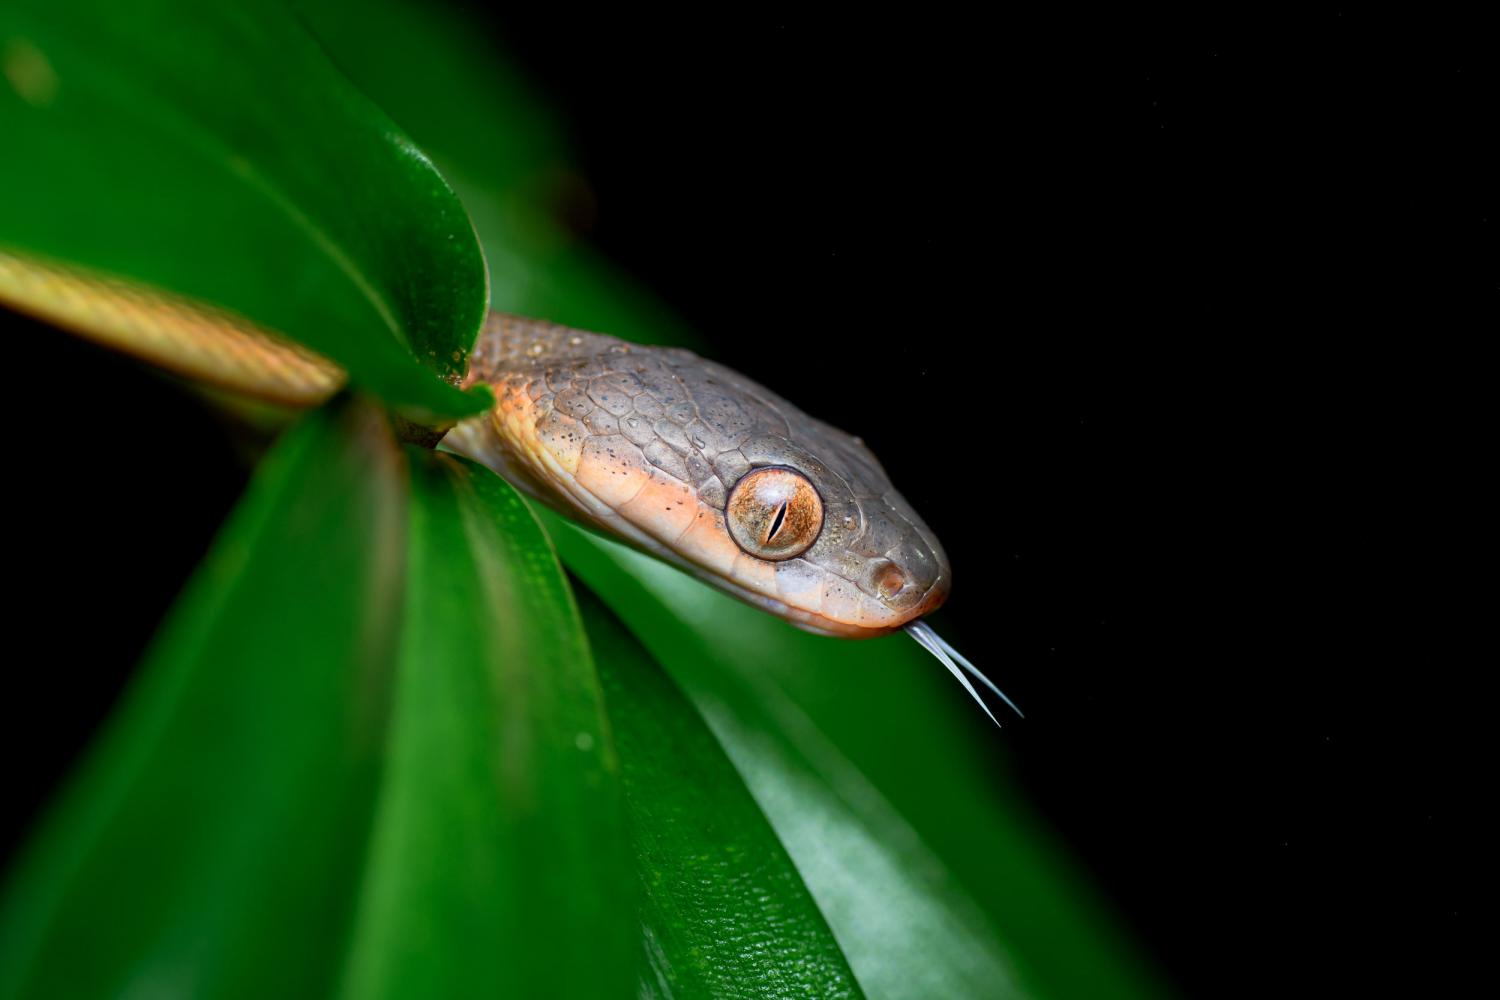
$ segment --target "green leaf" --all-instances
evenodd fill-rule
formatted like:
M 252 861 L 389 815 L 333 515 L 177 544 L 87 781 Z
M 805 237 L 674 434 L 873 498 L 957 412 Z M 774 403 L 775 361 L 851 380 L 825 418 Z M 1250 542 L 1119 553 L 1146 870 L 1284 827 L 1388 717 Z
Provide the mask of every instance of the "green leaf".
M 861 985 L 871 997 L 937 996 L 1144 997 L 1160 993 L 1038 824 L 1017 788 L 980 771 L 974 736 L 1004 738 L 983 725 L 955 726 L 953 711 L 973 711 L 944 673 L 905 637 L 853 642 L 810 635 L 727 597 L 668 566 L 548 514 L 546 520 L 566 564 L 621 617 L 696 704 L 782 841 L 830 925 Z
M 454 163 L 484 165 L 486 178 L 518 200 L 545 196 L 545 183 L 570 162 L 561 128 L 518 70 L 507 59 L 497 59 L 489 33 L 453 3 L 415 3 L 410 0 L 291 0 L 294 9 L 343 73 L 416 139 L 429 154 Z M 504 112 L 497 118 L 485 118 L 486 113 Z
M 1016 786 L 981 766 L 995 755 L 978 740 L 1002 740 L 930 658 L 904 637 L 851 644 L 804 635 L 644 557 L 583 534 L 547 515 L 566 564 L 600 594 L 659 659 L 703 713 L 793 857 L 870 996 L 1003 994 L 1013 987 L 1036 996 L 1152 996 L 1163 990 L 1134 954 L 1129 936 L 1059 848 Z M 659 304 L 569 237 L 547 215 L 532 174 L 570 175 L 568 152 L 538 120 L 534 99 L 506 68 L 503 54 L 471 37 L 451 48 L 408 48 L 374 30 L 357 38 L 346 61 L 334 21 L 315 21 L 325 42 L 366 90 L 389 104 L 406 129 L 435 151 L 475 219 L 490 262 L 495 307 L 606 332 L 643 343 L 691 343 L 691 334 Z M 485 160 L 466 145 L 455 109 L 496 126 L 517 155 Z M 407 0 L 374 0 L 383 9 L 398 10 L 383 23 L 420 22 L 427 8 Z M 397 98 L 411 75 L 428 81 L 428 110 Z M 462 62 L 464 78 L 489 82 L 442 91 L 446 60 Z M 384 64 L 369 51 L 402 51 L 402 58 Z M 348 0 L 303 0 L 311 6 L 348 6 Z
M 690 345 L 692 334 L 668 308 L 624 277 L 550 215 L 557 190 L 587 188 L 557 127 L 548 116 L 536 90 L 518 73 L 483 28 L 449 7 L 406 0 L 296 0 L 297 8 L 337 64 L 429 152 L 462 198 L 480 235 L 489 262 L 493 308 L 648 342 Z
M 382 419 L 365 406 L 316 413 L 291 432 L 270 455 L 154 644 L 124 703 L 15 869 L 0 907 L 0 996 L 196 995 L 205 996 L 326 995 L 339 974 L 337 942 L 358 886 L 384 743 L 399 611 L 404 480 L 400 453 Z
M 846 997 L 861 995 L 846 960 L 788 856 L 740 778 L 697 713 L 635 639 L 590 594 L 579 597 L 606 694 L 616 745 L 620 754 L 631 837 L 641 884 L 645 969 L 637 996 L 652 997 L 736 995 Z
M 618 773 L 586 638 L 551 545 L 524 503 L 494 474 L 456 459 L 411 449 L 404 460 L 383 417 L 369 405 L 343 403 L 305 418 L 272 452 L 151 650 L 123 705 L 12 871 L 0 903 L 0 997 L 125 995 L 422 997 L 436 995 L 623 996 L 635 983 L 640 934 Z
M 338 73 L 305 30 L 280 4 L 154 0 L 125 5 L 97 0 L 6 0 L 0 16 L 0 241 L 15 252 L 68 263 L 169 290 L 231 310 L 345 365 L 354 381 L 395 404 L 454 416 L 484 407 L 483 394 L 463 395 L 442 380 L 459 374 L 488 303 L 484 263 L 464 208 L 424 155 Z
M 628 995 L 634 977 L 634 902 L 615 760 L 603 720 L 601 692 L 562 570 L 536 520 L 510 487 L 488 471 L 455 458 L 414 451 L 409 580 L 388 765 L 352 947 L 346 993 L 354 997 L 450 996 L 603 997 Z

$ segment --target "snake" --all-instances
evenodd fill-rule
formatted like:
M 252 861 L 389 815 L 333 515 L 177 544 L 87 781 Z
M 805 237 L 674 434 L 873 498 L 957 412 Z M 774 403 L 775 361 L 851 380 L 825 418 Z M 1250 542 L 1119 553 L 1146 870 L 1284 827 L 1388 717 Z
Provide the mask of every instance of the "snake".
M 470 353 L 462 387 L 488 386 L 495 405 L 445 430 L 440 446 L 491 469 L 528 496 L 806 631 L 845 638 L 870 638 L 904 630 L 943 664 L 998 726 L 998 721 L 968 679 L 977 679 L 1019 714 L 1013 701 L 924 621 L 951 593 L 951 563 L 934 533 L 895 488 L 879 460 L 861 438 L 823 422 L 738 372 L 683 348 L 645 345 L 496 311 L 489 314 Z M 342 389 L 346 376 L 334 362 L 232 313 L 157 289 L 0 250 L 0 303 L 197 380 L 290 406 L 313 407 Z

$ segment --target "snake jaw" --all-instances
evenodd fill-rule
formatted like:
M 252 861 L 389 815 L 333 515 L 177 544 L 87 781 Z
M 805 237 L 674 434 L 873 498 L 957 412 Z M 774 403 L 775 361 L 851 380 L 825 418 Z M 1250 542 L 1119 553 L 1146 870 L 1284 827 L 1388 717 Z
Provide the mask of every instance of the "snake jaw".
M 949 567 L 935 538 L 893 487 L 872 453 L 856 438 L 814 419 L 744 376 L 685 351 L 625 344 L 613 338 L 495 314 L 471 355 L 470 381 L 490 385 L 497 400 L 487 419 L 476 418 L 449 435 L 449 446 L 483 462 L 520 484 L 536 484 L 545 502 L 809 632 L 855 638 L 887 635 L 936 608 L 948 594 Z

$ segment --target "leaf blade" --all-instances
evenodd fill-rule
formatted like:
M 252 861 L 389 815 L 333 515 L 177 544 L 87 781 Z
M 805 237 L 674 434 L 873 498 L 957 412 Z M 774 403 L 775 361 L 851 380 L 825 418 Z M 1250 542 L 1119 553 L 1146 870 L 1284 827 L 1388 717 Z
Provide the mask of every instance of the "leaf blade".
M 454 416 L 477 411 L 485 401 L 451 387 L 482 320 L 488 295 L 483 257 L 461 204 L 427 159 L 336 71 L 285 8 L 250 4 L 193 5 L 177 0 L 149 0 L 144 8 L 87 2 L 63 7 L 21 0 L 0 12 L 0 127 L 10 151 L 0 159 L 0 243 L 42 260 L 64 261 L 199 299 L 290 337 L 348 368 L 355 381 L 396 404 Z
M 1052 840 L 1053 836 L 1007 777 L 986 772 L 975 739 L 994 735 L 967 721 L 974 710 L 905 636 L 852 645 L 807 637 L 632 553 L 620 567 L 598 569 L 595 555 L 571 543 L 568 525 L 554 533 L 566 565 L 597 590 L 647 644 L 711 723 L 769 814 L 770 773 L 783 775 L 787 788 L 799 788 L 810 770 L 825 787 L 819 793 L 857 846 L 861 834 L 875 835 L 871 864 L 913 900 L 932 890 L 941 905 L 951 883 L 967 901 L 927 920 L 928 934 L 936 942 L 959 933 L 1000 939 L 975 961 L 946 952 L 982 990 L 1011 981 L 1041 996 L 1153 996 L 1164 988 L 1133 952 L 1130 936 Z M 683 324 L 557 225 L 524 187 L 528 177 L 570 175 L 569 157 L 546 133 L 531 135 L 536 99 L 501 75 L 496 86 L 450 90 L 444 106 L 465 108 L 537 140 L 528 148 L 550 151 L 550 164 L 517 155 L 501 164 L 475 154 L 448 114 L 430 115 L 414 104 L 403 106 L 397 117 L 438 155 L 472 211 L 491 264 L 496 306 L 645 343 L 695 344 Z M 901 942 L 891 952 L 841 936 L 857 974 L 871 995 L 907 995 L 897 978 Z M 360 83 L 372 93 L 397 93 L 422 51 L 398 65 L 358 58 Z M 504 56 L 471 43 L 448 55 L 480 63 L 467 70 L 478 75 Z M 801 816 L 771 816 L 783 838 L 813 844 Z M 844 903 L 814 891 L 838 931 L 836 908 L 857 897 L 834 881 Z M 423 8 L 404 0 L 380 0 L 379 5 L 420 21 Z M 721 692 L 713 670 L 732 673 L 733 686 Z M 312 6 L 348 8 L 344 0 L 304 0 Z M 325 33 L 324 40 L 339 52 L 339 38 Z M 332 32 L 336 17 L 318 23 Z M 441 81 L 440 65 L 426 79 Z M 859 790 L 873 785 L 874 800 Z
M 457 459 L 411 450 L 412 492 L 405 627 L 401 638 L 390 756 L 343 982 L 346 997 L 501 995 L 581 997 L 626 995 L 633 975 L 633 906 L 615 759 L 603 719 L 602 698 L 570 591 L 542 530 L 513 491 L 490 472 Z
M 119 711 L 9 877 L 0 912 L 0 949 L 6 953 L 0 996 L 120 994 L 139 987 L 246 997 L 268 989 L 322 990 L 333 972 L 319 946 L 325 926 L 340 924 L 359 871 L 360 848 L 379 762 L 390 667 L 388 647 L 400 563 L 401 457 L 382 419 L 364 406 L 313 414 L 278 445 L 164 628 Z M 338 588 L 340 573 L 356 565 L 366 571 L 358 588 Z M 270 941 L 277 961 L 267 963 L 246 941 Z
M 934 692 L 953 694 L 929 664 L 910 656 L 902 639 L 853 642 L 813 637 L 719 593 L 664 564 L 546 513 L 564 562 L 622 618 L 698 707 L 791 855 L 868 995 L 1057 996 L 1155 997 L 1161 990 L 1110 931 L 1065 863 L 1047 844 L 1020 795 L 980 776 L 951 726 L 943 726 Z M 890 739 L 908 717 L 921 738 L 892 746 Z
M 640 996 L 803 995 L 825 997 L 862 997 L 842 952 L 772 828 L 698 714 L 636 640 L 592 594 L 580 593 L 580 602 L 606 694 L 615 741 L 622 761 L 622 777 L 641 890 L 644 958 Z

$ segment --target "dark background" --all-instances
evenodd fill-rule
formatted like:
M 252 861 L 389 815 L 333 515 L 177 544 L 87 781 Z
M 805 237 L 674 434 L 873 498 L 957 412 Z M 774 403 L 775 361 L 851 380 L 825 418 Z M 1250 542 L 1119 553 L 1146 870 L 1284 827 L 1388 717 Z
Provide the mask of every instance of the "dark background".
M 1473 349 L 1495 334 L 1495 64 L 1472 24 L 1421 25 L 1329 11 L 1282 22 L 1015 16 L 985 24 L 760 16 L 717 22 L 596 18 L 529 5 L 496 15 L 492 28 L 571 128 L 587 189 L 558 202 L 558 215 L 687 318 L 722 359 L 866 439 L 951 551 L 958 587 L 936 624 L 1020 701 L 1030 717 L 991 741 L 1166 975 L 1192 996 L 1340 993 L 1369 986 L 1438 996 L 1467 986 L 1486 958 L 1482 805 L 1495 796 L 1481 679 L 1495 657 L 1466 636 L 1480 613 L 1478 532 L 1464 527 L 1494 446 L 1475 444 L 1483 378 Z M 132 365 L 11 318 L 23 370 L 54 372 L 86 409 L 53 419 L 44 389 L 13 406 L 12 471 L 12 614 L 39 642 L 10 676 L 3 721 L 15 799 L 32 808 L 106 710 L 123 676 L 75 673 L 79 649 L 94 663 L 130 664 L 244 481 L 234 433 L 186 393 Z M 90 446 L 100 433 L 139 439 L 136 450 Z

